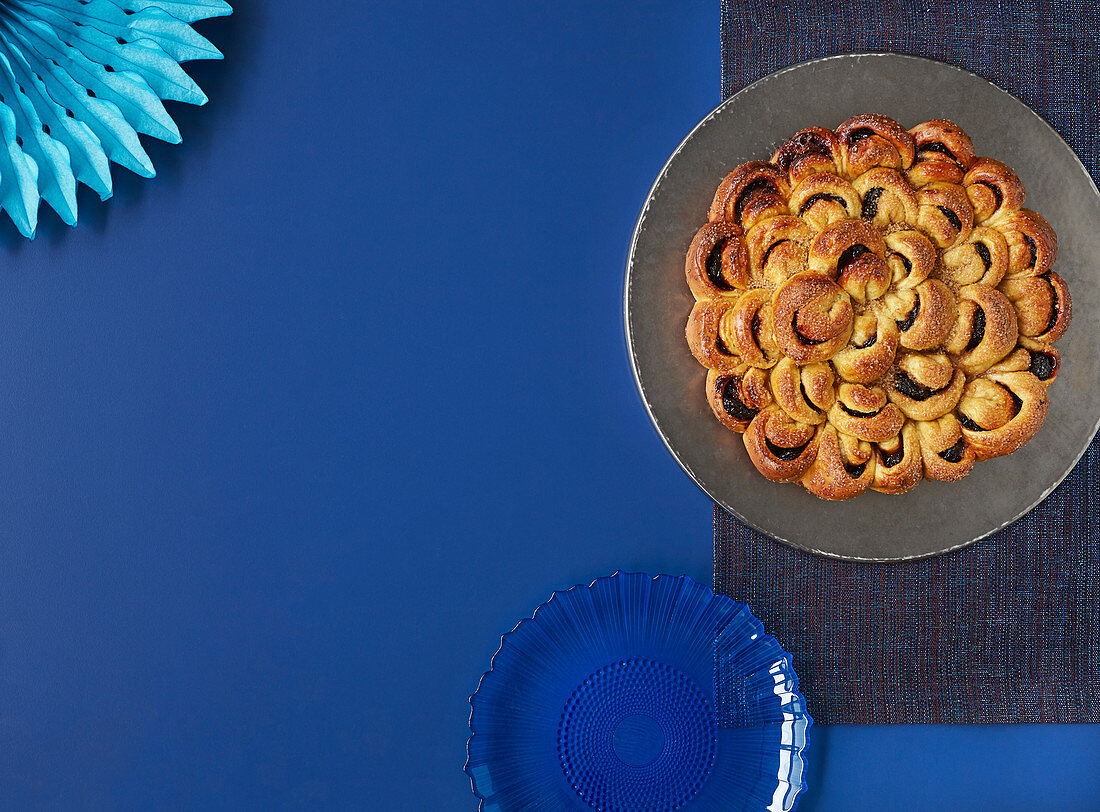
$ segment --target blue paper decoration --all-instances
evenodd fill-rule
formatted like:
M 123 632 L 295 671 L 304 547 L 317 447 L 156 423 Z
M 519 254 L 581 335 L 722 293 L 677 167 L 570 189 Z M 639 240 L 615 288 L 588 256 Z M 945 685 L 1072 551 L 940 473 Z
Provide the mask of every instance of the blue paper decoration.
M 77 222 L 76 183 L 85 183 L 104 200 L 112 196 L 111 161 L 147 178 L 156 174 L 137 134 L 141 133 L 171 143 L 181 143 L 180 131 L 163 106 L 162 99 L 204 105 L 208 99 L 179 64 L 195 59 L 222 59 L 221 52 L 189 26 L 199 20 L 233 13 L 224 0 L 0 0 L 0 204 L 24 236 L 34 237 L 40 198 L 46 201 L 69 226 Z

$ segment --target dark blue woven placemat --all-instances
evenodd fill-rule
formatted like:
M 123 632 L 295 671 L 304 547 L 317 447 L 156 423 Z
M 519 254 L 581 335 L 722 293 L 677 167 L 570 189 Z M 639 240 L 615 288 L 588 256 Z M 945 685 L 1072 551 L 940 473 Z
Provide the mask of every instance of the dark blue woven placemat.
M 714 588 L 748 604 L 792 656 L 814 720 L 826 723 L 967 723 L 1100 722 L 1100 444 L 1097 440 L 1053 496 L 1013 526 L 966 548 L 936 558 L 893 564 L 851 564 L 801 552 L 758 534 L 715 505 Z M 939 2 L 908 0 L 808 0 L 723 2 L 721 12 L 723 98 L 769 73 L 812 58 L 846 52 L 885 51 L 927 56 L 976 72 L 1019 97 L 1048 121 L 1076 151 L 1096 181 L 1100 174 L 1100 10 L 1093 2 Z

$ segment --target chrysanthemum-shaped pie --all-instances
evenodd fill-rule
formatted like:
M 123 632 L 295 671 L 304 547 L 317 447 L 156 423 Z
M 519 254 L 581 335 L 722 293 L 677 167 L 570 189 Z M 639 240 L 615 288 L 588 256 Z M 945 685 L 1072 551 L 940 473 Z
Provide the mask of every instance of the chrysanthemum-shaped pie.
M 1067 284 L 1053 270 L 1057 252 L 1056 233 L 1041 215 L 1023 207 L 1026 192 L 1012 169 L 995 159 L 978 157 L 967 134 L 950 121 L 933 119 L 907 131 L 885 115 L 860 115 L 831 130 L 812 126 L 794 135 L 766 162 L 753 160 L 734 169 L 718 187 L 706 223 L 691 242 L 686 261 L 687 282 L 696 300 L 685 331 L 692 354 L 707 370 L 707 399 L 719 422 L 742 435 L 751 461 L 764 476 L 776 482 L 797 482 L 825 499 L 846 499 L 869 489 L 892 494 L 911 490 L 924 478 L 954 481 L 968 474 L 977 461 L 1011 453 L 1026 444 L 1041 428 L 1047 412 L 1047 390 L 1057 375 L 1061 359 L 1054 345 L 1070 325 L 1071 303 Z

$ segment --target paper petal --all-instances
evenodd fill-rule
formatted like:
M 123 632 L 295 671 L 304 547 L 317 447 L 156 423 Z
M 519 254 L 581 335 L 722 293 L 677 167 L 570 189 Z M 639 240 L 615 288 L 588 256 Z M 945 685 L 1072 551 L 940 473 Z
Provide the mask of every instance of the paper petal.
M 34 237 L 39 200 L 47 202 L 67 224 L 76 223 L 76 183 L 85 183 L 104 199 L 112 195 L 111 161 L 147 178 L 156 172 L 140 141 L 139 133 L 171 143 L 181 142 L 180 132 L 162 102 L 167 100 L 202 105 L 208 98 L 179 65 L 194 59 L 222 59 L 221 51 L 190 28 L 190 22 L 233 13 L 223 0 L 0 0 L 0 140 L 0 204 L 24 236 Z

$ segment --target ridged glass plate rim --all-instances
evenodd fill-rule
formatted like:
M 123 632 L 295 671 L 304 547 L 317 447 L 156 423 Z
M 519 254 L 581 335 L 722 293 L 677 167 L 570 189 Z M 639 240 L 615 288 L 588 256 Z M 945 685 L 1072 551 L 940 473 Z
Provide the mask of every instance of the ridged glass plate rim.
M 541 613 L 570 594 L 585 590 L 596 590 L 619 579 L 647 579 L 651 582 L 676 582 L 704 592 L 713 600 L 727 603 L 751 622 L 753 643 L 774 648 L 777 661 L 784 663 L 786 682 L 783 693 L 802 707 L 799 716 L 791 722 L 800 734 L 801 744 L 784 748 L 791 752 L 791 763 L 785 781 L 791 788 L 790 805 L 778 807 L 781 812 L 793 812 L 807 787 L 806 778 L 805 752 L 809 745 L 809 731 L 813 724 L 813 719 L 806 705 L 793 664 L 793 658 L 772 635 L 767 634 L 762 623 L 752 612 L 750 607 L 699 583 L 686 575 L 650 574 L 620 570 L 610 575 L 598 577 L 587 583 L 579 583 L 565 589 L 553 591 L 549 598 L 535 608 L 530 616 L 522 619 L 510 630 L 502 635 L 500 644 L 490 659 L 490 666 L 480 677 L 477 687 L 470 697 L 469 734 L 466 746 L 467 757 L 463 770 L 470 782 L 471 790 L 479 800 L 479 810 L 485 811 L 486 796 L 480 791 L 474 772 L 472 745 L 479 735 L 477 720 L 478 708 L 476 700 L 486 682 L 494 677 L 498 664 L 498 660 L 515 639 L 516 633 L 530 624 L 538 624 Z M 721 697 L 715 696 L 711 699 L 716 705 L 720 704 Z M 777 783 L 785 782 L 777 776 Z M 716 707 L 715 716 L 721 716 Z

